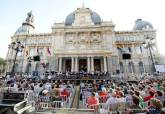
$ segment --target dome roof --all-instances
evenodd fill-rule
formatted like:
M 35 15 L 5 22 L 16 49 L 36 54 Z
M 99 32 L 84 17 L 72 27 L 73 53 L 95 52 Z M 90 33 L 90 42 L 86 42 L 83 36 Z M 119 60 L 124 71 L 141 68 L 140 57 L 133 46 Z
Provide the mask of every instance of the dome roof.
M 100 17 L 96 12 L 90 11 L 91 18 L 93 23 L 96 24 L 100 24 L 101 22 L 101 18 Z M 68 26 L 73 24 L 75 19 L 75 12 L 73 12 L 71 13 L 67 16 L 65 21 L 65 25 L 69 25 Z
M 19 35 L 24 34 L 34 33 L 34 28 L 32 26 L 26 25 L 21 25 L 23 26 L 19 27 L 15 33 L 15 35 Z
M 72 24 L 74 21 L 75 19 L 75 15 L 73 11 L 72 13 L 71 13 L 67 16 L 65 21 L 65 25 L 72 25 Z
M 94 24 L 100 24 L 101 23 L 101 19 L 99 15 L 95 12 L 91 12 L 91 18 Z
M 137 19 L 135 22 L 135 24 L 133 28 L 133 30 L 142 30 L 149 29 L 153 29 L 153 27 L 151 23 L 146 21 L 142 21 L 142 19 Z
M 33 16 L 32 12 L 29 12 L 27 15 L 26 21 L 22 23 L 22 26 L 18 28 L 14 35 L 20 35 L 25 34 L 34 33 L 34 29 L 35 27 L 33 25 Z

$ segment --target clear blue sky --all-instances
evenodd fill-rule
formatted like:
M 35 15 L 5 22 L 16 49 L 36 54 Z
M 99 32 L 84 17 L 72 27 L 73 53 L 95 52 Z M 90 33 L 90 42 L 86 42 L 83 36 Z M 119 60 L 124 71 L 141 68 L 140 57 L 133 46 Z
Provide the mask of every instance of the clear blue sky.
M 34 17 L 34 23 L 36 28 L 36 32 L 51 32 L 51 26 L 52 26 L 54 22 L 63 22 L 68 14 L 72 12 L 77 8 L 82 6 L 83 1 L 84 1 L 85 7 L 89 7 L 90 8 L 96 12 L 101 16 L 102 20 L 107 21 L 112 20 L 113 22 L 116 26 L 116 30 L 130 30 L 133 28 L 134 22 L 137 18 L 142 18 L 143 20 L 151 22 L 156 30 L 158 30 L 157 35 L 158 42 L 160 51 L 161 53 L 165 54 L 165 48 L 164 44 L 165 40 L 164 36 L 165 16 L 163 11 L 165 11 L 164 2 L 164 0 L 2 0 L 0 2 L 0 14 L 1 12 L 0 19 L 0 46 L 1 50 L 0 53 L 0 57 L 1 57 L 5 58 L 6 56 L 8 45 L 10 42 L 10 36 L 12 36 L 17 29 L 21 26 L 22 22 L 26 19 L 27 13 L 31 10 L 33 11 Z

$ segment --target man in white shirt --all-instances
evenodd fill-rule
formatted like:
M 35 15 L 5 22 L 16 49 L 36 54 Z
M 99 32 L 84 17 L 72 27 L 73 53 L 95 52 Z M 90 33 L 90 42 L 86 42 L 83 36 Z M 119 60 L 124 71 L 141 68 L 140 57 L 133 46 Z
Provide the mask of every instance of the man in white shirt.
M 10 76 L 9 73 L 6 77 L 7 81 L 10 80 Z
M 32 76 L 29 72 L 28 78 L 32 78 Z
M 43 80 L 44 78 L 44 74 L 40 74 L 40 79 Z
M 51 83 L 48 82 L 46 83 L 44 88 L 50 92 L 52 88 Z
M 48 76 L 48 80 L 51 80 L 52 77 L 50 73 Z

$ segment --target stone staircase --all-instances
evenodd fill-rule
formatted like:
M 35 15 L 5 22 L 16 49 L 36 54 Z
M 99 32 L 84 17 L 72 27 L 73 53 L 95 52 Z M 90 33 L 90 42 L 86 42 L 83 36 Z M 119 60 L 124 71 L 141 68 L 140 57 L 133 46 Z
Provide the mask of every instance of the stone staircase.
M 71 108 L 79 108 L 79 102 L 80 90 L 80 86 L 76 86 L 75 89 L 76 87 L 75 94 L 75 95 L 73 99 L 74 99 L 72 103 Z

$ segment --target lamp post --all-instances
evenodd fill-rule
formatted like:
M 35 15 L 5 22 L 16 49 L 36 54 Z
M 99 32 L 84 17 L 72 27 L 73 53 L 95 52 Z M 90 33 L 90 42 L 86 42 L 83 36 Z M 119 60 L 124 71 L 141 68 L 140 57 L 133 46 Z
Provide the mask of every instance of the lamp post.
M 24 45 L 23 47 L 23 43 L 22 45 L 20 41 L 16 41 L 18 42 L 13 42 L 10 44 L 9 45 L 9 49 L 13 49 L 15 52 L 14 60 L 13 61 L 13 65 L 11 71 L 11 77 L 13 77 L 15 72 L 14 69 L 15 71 L 15 64 L 18 53 L 23 51 Z
M 153 55 L 152 50 L 151 51 L 152 45 L 155 43 L 151 42 L 155 39 L 152 37 L 148 37 L 147 35 L 146 40 L 144 44 L 146 45 L 146 49 L 147 47 L 149 51 L 149 55 L 152 63 L 153 71 L 154 72 L 156 72 L 155 65 L 155 63 Z

